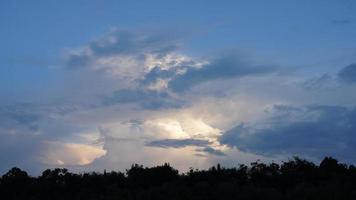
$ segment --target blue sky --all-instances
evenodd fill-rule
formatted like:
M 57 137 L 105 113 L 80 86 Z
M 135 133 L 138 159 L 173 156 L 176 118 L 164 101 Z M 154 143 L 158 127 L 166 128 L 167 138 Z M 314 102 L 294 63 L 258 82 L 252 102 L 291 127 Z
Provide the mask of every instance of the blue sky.
M 264 1 L 260 0 L 244 1 L 149 1 L 4 1 L 0 2 L 0 128 L 0 164 L 0 172 L 16 165 L 35 173 L 44 168 L 61 166 L 79 170 L 97 170 L 117 167 L 124 168 L 135 162 L 151 165 L 168 161 L 183 170 L 191 167 L 205 167 L 219 162 L 230 166 L 237 162 L 247 163 L 256 159 L 277 160 L 296 155 L 316 160 L 326 155 L 334 155 L 347 162 L 356 162 L 350 155 L 356 143 L 354 123 L 355 119 L 356 45 L 356 3 L 351 0 L 322 0 L 308 1 L 280 0 Z M 312 143 L 306 142 L 305 137 L 312 138 Z M 339 117 L 334 119 L 332 113 Z

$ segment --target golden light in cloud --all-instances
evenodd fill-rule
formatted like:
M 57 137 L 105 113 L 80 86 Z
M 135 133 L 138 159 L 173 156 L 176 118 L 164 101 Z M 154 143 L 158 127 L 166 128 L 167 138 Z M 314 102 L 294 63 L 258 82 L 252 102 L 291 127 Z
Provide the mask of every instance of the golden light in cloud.
M 220 144 L 218 139 L 222 131 L 218 128 L 214 127 L 207 123 L 204 118 L 199 116 L 199 113 L 193 113 L 186 110 L 167 110 L 164 112 L 151 112 L 140 119 L 135 120 L 119 121 L 102 124 L 100 129 L 101 137 L 106 138 L 102 143 L 108 151 L 104 158 L 97 162 L 105 160 L 110 163 L 120 163 L 121 166 L 130 167 L 131 164 L 138 162 L 150 166 L 169 162 L 184 171 L 193 166 L 201 167 L 208 166 L 210 161 L 210 157 L 220 156 L 211 151 L 215 150 L 218 153 L 224 154 L 227 148 L 225 145 Z M 164 147 L 146 146 L 149 142 L 157 140 L 170 140 L 200 140 L 208 142 L 205 146 L 190 144 L 177 147 Z
M 187 113 L 180 113 L 174 116 L 169 116 L 166 118 L 159 118 L 145 122 L 149 125 L 156 128 L 151 130 L 155 130 L 157 131 L 152 133 L 160 133 L 155 135 L 157 139 L 157 135 L 159 139 L 192 139 L 207 140 L 212 144 L 208 145 L 216 150 L 224 151 L 228 148 L 224 145 L 220 144 L 218 138 L 221 134 L 221 130 L 215 128 L 204 122 L 202 118 L 197 118 Z M 180 148 L 174 151 L 183 153 L 188 151 L 186 150 L 192 148 Z M 193 155 L 197 154 L 195 151 L 191 151 L 189 155 Z M 200 152 L 199 155 L 204 156 L 207 152 Z M 200 149 L 203 147 L 191 147 L 194 149 Z
M 169 139 L 194 139 L 215 140 L 221 134 L 221 130 L 217 128 L 211 126 L 204 121 L 203 118 L 198 117 L 188 112 L 169 112 L 164 115 L 156 116 L 156 119 L 147 120 L 144 125 L 144 128 L 146 128 L 147 132 L 151 132 L 155 134 L 154 136 L 158 136 L 158 138 Z
M 173 139 L 185 139 L 190 137 L 190 135 L 184 131 L 179 121 L 173 119 L 165 118 L 159 118 L 161 119 L 157 119 L 146 121 L 145 124 L 150 130 L 149 132 L 154 133 L 153 131 L 155 131 L 160 134 L 155 136 L 157 137 L 157 136 L 162 138 Z
M 101 147 L 92 145 L 72 143 L 50 142 L 45 142 L 45 148 L 42 154 L 41 159 L 43 163 L 50 165 L 86 165 L 92 163 L 96 159 L 105 155 L 106 151 Z

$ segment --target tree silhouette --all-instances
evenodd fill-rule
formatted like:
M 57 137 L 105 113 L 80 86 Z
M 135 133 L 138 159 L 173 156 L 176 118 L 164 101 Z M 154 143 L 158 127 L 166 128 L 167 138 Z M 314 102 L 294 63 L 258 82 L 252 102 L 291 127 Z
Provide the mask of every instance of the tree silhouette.
M 125 173 L 115 171 L 100 173 L 94 172 L 90 173 L 74 174 L 63 168 L 47 169 L 38 177 L 31 177 L 24 171 L 15 167 L 11 169 L 0 178 L 0 189 L 1 199 L 28 199 L 32 200 L 45 199 L 57 200 L 72 199 L 76 200 L 83 199 L 89 200 L 106 199 L 180 199 L 243 199 L 247 200 L 262 199 L 284 200 L 317 199 L 329 200 L 334 199 L 342 199 L 352 200 L 356 199 L 356 166 L 343 164 L 331 157 L 325 157 L 318 166 L 304 159 L 295 157 L 281 164 L 273 163 L 254 162 L 249 165 L 240 165 L 236 168 L 224 168 L 219 164 L 206 170 L 191 169 L 186 173 L 181 174 L 167 163 L 153 167 L 147 167 L 137 164 L 132 165 Z

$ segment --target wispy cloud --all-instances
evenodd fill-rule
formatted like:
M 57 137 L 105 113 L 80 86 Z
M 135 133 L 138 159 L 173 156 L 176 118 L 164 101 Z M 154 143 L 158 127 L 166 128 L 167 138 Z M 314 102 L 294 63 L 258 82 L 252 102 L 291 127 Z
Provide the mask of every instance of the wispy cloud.
M 333 23 L 331 24 L 340 25 L 345 25 L 353 23 L 352 22 L 352 20 L 348 19 L 335 19 L 331 21 Z
M 204 149 L 200 149 L 196 150 L 199 152 L 203 152 L 211 155 L 220 156 L 226 156 L 226 155 L 223 151 L 216 149 L 215 149 L 211 147 L 207 146 L 207 147 L 202 148 Z
M 149 146 L 153 147 L 170 148 L 181 148 L 189 146 L 195 146 L 200 147 L 208 145 L 212 143 L 206 140 L 192 139 L 165 139 L 163 140 L 155 140 L 147 143 L 146 145 Z

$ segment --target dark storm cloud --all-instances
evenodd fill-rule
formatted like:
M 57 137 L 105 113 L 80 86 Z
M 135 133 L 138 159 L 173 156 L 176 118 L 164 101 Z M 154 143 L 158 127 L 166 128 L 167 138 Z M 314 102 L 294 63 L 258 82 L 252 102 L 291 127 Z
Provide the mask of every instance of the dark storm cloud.
M 267 66 L 254 66 L 248 63 L 242 61 L 237 57 L 233 55 L 229 55 L 227 56 L 223 56 L 200 68 L 188 68 L 185 74 L 179 75 L 171 81 L 169 83 L 169 87 L 176 91 L 183 91 L 191 88 L 194 86 L 204 82 L 222 79 L 239 78 L 247 76 L 264 74 L 273 72 L 275 67 Z
M 268 128 L 257 128 L 241 124 L 230 130 L 224 133 L 220 139 L 220 142 L 247 152 L 265 155 L 295 155 L 308 156 L 316 158 L 320 158 L 326 155 L 331 155 L 343 159 L 351 161 L 356 161 L 354 154 L 356 151 L 356 108 L 350 109 L 339 106 L 310 106 L 298 109 L 285 107 L 276 113 L 283 112 L 279 115 L 270 120 Z
M 201 152 L 203 152 L 211 155 L 220 156 L 226 156 L 226 154 L 220 150 L 212 148 L 213 147 L 206 146 L 208 147 L 204 147 L 203 149 L 199 149 L 196 151 Z
M 338 74 L 339 78 L 343 81 L 349 83 L 356 83 L 356 63 L 352 63 L 354 64 L 351 64 L 343 68 Z
M 193 146 L 204 147 L 211 144 L 212 143 L 206 140 L 192 139 L 165 139 L 163 140 L 155 140 L 147 143 L 146 146 L 156 147 L 167 148 L 181 148 L 189 146 Z
M 208 146 L 212 144 L 211 142 L 207 140 L 193 139 L 165 139 L 163 140 L 156 140 L 146 143 L 146 146 L 154 147 L 167 148 L 183 148 L 188 146 L 199 147 L 201 147 L 195 150 L 197 152 L 196 156 L 202 155 L 206 156 L 206 154 L 207 154 L 217 156 L 225 156 L 226 154 L 220 150 L 212 148 L 212 147 Z M 201 154 L 204 153 L 206 153 L 205 154 Z

